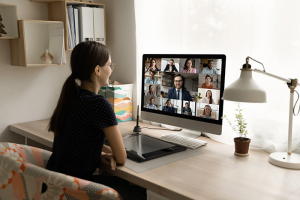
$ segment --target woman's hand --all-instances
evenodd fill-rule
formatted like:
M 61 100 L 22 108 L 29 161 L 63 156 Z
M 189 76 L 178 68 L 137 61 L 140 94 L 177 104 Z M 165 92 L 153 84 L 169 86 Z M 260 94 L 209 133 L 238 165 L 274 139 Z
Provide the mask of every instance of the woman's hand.
M 101 163 L 108 165 L 110 165 L 112 170 L 114 171 L 116 167 L 116 161 L 113 155 L 113 154 L 108 153 L 106 154 L 101 155 Z

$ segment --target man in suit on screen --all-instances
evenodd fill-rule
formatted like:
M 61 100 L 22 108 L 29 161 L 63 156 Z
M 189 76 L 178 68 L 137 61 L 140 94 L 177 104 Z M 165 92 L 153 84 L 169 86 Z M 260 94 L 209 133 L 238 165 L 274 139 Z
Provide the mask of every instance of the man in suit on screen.
M 167 96 L 168 99 L 174 99 L 181 100 L 192 101 L 192 99 L 190 95 L 189 91 L 185 90 L 183 87 L 183 76 L 180 74 L 176 74 L 174 77 L 174 82 L 175 88 L 169 89 Z

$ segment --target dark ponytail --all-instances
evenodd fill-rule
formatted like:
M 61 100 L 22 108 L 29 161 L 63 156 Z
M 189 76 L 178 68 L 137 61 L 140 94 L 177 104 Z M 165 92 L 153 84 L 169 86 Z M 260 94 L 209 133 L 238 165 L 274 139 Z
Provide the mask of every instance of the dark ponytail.
M 94 42 L 80 42 L 73 50 L 71 56 L 71 66 L 72 74 L 68 77 L 63 86 L 57 105 L 51 118 L 50 122 L 48 126 L 48 131 L 52 131 L 56 135 L 61 132 L 62 126 L 69 110 L 70 109 L 79 93 L 79 87 L 75 81 L 75 79 L 84 80 L 90 80 L 91 75 L 98 64 L 102 68 L 107 62 L 109 58 L 110 54 L 108 48 L 100 43 Z
M 55 135 L 60 132 L 60 129 L 62 126 L 67 113 L 67 112 L 73 103 L 74 100 L 78 94 L 78 87 L 80 87 L 76 84 L 75 79 L 73 75 L 70 75 L 65 82 L 63 86 L 61 94 L 58 101 L 56 109 L 55 109 L 50 121 L 48 131 L 52 131 Z

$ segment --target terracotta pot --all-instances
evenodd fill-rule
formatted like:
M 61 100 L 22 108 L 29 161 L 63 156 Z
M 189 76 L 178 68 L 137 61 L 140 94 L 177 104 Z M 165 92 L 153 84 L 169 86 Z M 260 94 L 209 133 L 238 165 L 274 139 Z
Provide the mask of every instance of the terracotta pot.
M 239 137 L 235 138 L 234 137 L 235 147 L 235 155 L 242 156 L 248 156 L 249 145 L 251 141 L 251 139 L 247 138 L 246 139 L 245 137 L 243 141 L 238 140 L 241 138 Z

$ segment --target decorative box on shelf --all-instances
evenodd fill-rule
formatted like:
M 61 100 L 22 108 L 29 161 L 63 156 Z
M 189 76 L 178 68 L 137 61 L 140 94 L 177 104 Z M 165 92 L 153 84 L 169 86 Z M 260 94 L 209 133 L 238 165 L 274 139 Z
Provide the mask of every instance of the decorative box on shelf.
M 66 63 L 65 55 L 64 40 L 64 26 L 63 22 L 57 21 L 26 20 L 19 20 L 18 22 L 20 33 L 20 38 L 11 41 L 11 60 L 13 66 L 20 66 L 27 67 L 40 66 L 61 65 Z M 41 57 L 46 51 L 47 49 L 53 57 L 51 63 L 43 61 Z
M 18 37 L 18 26 L 17 22 L 18 18 L 17 15 L 17 9 L 16 5 L 6 4 L 4 4 L 0 3 L 0 39 L 17 39 Z
M 105 96 L 112 106 L 116 115 L 117 121 L 120 122 L 128 121 L 132 121 L 132 98 L 133 84 L 124 84 L 120 85 L 117 85 L 101 87 L 98 93 L 100 95 Z

